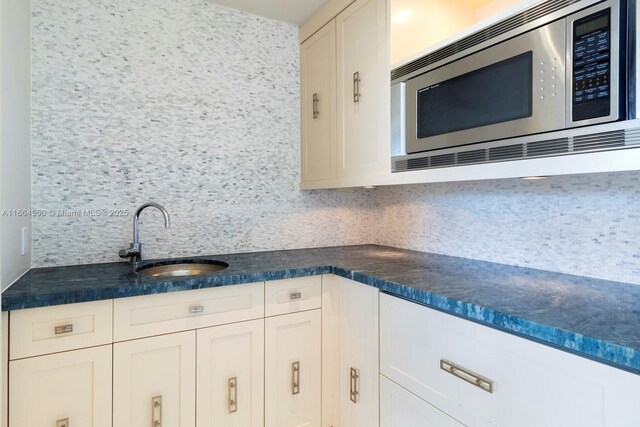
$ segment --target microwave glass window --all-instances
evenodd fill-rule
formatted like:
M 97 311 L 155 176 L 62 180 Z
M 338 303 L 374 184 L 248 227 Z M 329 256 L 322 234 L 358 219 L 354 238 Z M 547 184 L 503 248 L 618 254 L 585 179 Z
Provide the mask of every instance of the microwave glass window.
M 525 53 L 437 84 L 421 89 L 417 93 L 417 138 L 424 138 L 525 118 L 532 116 L 532 104 L 533 88 L 532 79 L 533 55 L 531 51 Z

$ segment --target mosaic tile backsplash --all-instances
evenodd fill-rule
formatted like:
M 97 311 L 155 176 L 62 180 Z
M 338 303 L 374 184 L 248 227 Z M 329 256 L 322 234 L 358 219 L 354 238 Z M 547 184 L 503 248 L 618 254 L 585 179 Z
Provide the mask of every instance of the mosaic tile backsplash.
M 640 284 L 640 172 L 551 177 L 540 181 L 503 180 L 403 186 L 376 189 L 376 208 L 380 233 L 376 234 L 377 242 L 392 246 L 581 275 Z
M 47 216 L 33 218 L 33 266 L 118 261 L 117 252 L 131 242 L 132 215 L 103 217 L 81 210 L 132 209 L 151 199 L 164 205 L 171 214 L 172 227 L 165 231 L 160 213 L 150 209 L 141 214 L 141 239 L 145 258 L 352 244 L 368 242 L 371 211 L 366 191 L 344 192 L 299 192 L 299 56 L 298 27 L 225 8 L 206 0 L 33 0 L 32 5 L 33 207 L 47 211 Z
M 131 242 L 131 211 L 145 201 L 156 200 L 166 206 L 172 217 L 172 229 L 163 230 L 161 214 L 151 210 L 143 212 L 140 231 L 145 258 L 371 243 L 382 244 L 640 284 L 640 173 L 559 177 L 541 181 L 506 180 L 378 188 L 374 190 L 301 192 L 296 189 L 299 178 L 299 76 L 297 27 L 225 8 L 206 0 L 32 0 L 32 105 L 33 207 L 48 213 L 33 220 L 33 265 L 42 266 L 118 261 L 117 251 Z M 130 215 L 108 212 L 105 217 L 102 209 L 126 209 Z

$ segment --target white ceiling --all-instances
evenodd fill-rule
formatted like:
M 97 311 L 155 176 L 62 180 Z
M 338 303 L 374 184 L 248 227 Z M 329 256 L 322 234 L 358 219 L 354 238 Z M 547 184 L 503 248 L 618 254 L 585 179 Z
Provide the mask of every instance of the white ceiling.
M 308 19 L 323 5 L 328 1 L 326 0 L 210 0 L 213 2 L 225 6 L 245 11 L 256 15 L 300 25 Z

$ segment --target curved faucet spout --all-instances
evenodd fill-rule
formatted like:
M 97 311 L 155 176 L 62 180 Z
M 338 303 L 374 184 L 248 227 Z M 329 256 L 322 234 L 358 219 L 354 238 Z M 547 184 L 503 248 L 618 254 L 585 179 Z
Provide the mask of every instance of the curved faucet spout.
M 164 217 L 165 228 L 170 228 L 170 217 L 168 212 L 164 207 L 157 203 L 153 202 L 149 202 L 140 206 L 135 212 L 133 222 L 133 243 L 131 244 L 129 249 L 124 249 L 119 252 L 120 256 L 124 258 L 129 257 L 132 263 L 136 263 L 141 261 L 141 245 L 139 239 L 139 217 L 143 210 L 149 207 L 153 207 L 161 211 Z

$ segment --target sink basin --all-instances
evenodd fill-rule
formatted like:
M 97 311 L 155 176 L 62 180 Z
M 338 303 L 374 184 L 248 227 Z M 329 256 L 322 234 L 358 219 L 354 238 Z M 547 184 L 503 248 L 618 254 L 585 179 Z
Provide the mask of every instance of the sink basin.
M 176 277 L 195 276 L 202 275 L 228 268 L 228 264 L 220 261 L 198 260 L 177 260 L 157 263 L 135 269 L 137 273 L 143 276 L 154 277 Z

